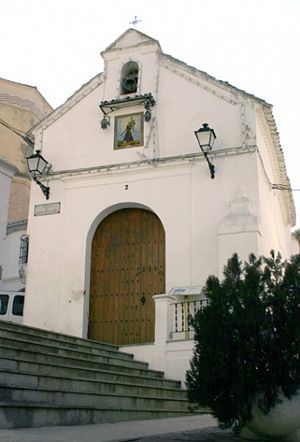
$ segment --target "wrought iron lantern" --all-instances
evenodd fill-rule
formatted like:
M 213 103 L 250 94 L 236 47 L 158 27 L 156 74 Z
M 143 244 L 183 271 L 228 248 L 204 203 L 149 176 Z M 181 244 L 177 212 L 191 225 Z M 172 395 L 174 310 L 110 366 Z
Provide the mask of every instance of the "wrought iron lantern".
M 110 120 L 108 115 L 104 115 L 102 120 L 101 121 L 101 127 L 102 129 L 106 129 L 110 124 Z
M 36 152 L 30 156 L 26 158 L 27 164 L 28 169 L 33 179 L 40 187 L 42 191 L 46 198 L 47 199 L 49 199 L 50 188 L 46 186 L 39 181 L 37 177 L 42 175 L 46 173 L 50 168 L 51 167 L 50 165 L 40 153 L 40 150 L 36 150 Z
M 208 156 L 208 153 L 212 150 L 214 142 L 216 138 L 216 136 L 214 130 L 209 127 L 207 123 L 204 123 L 202 127 L 201 128 L 194 132 L 198 142 L 200 148 L 204 155 L 209 167 L 211 178 L 214 179 L 215 175 L 215 167 L 211 162 Z

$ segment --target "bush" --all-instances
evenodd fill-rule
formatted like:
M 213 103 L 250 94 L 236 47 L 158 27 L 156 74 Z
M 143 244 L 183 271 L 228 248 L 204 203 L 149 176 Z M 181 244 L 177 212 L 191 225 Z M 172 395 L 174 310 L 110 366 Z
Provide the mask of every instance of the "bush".
M 242 265 L 237 255 L 233 255 L 224 269 L 224 278 L 221 282 L 217 277 L 211 276 L 207 279 L 205 290 L 209 303 L 207 307 L 199 311 L 191 321 L 195 331 L 195 339 L 196 343 L 190 368 L 186 376 L 186 382 L 189 400 L 205 407 L 209 407 L 222 428 L 232 428 L 238 431 L 251 419 L 253 402 L 259 398 L 258 406 L 267 414 L 275 404 L 281 391 L 288 398 L 295 393 L 300 379 L 300 255 L 293 256 L 289 262 L 284 261 L 272 251 L 269 258 L 257 258 L 253 255 L 249 255 L 249 260 Z

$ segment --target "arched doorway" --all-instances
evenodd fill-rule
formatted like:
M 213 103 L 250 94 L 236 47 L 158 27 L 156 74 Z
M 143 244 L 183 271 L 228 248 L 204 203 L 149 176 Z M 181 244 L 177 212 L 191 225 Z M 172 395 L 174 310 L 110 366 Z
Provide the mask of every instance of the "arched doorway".
M 90 300 L 88 338 L 115 344 L 129 344 L 153 342 L 154 338 L 154 307 L 153 294 L 165 293 L 165 238 L 164 229 L 158 217 L 153 213 L 147 210 L 138 208 L 126 208 L 114 212 L 109 215 L 101 222 L 96 231 L 92 243 L 91 269 Z

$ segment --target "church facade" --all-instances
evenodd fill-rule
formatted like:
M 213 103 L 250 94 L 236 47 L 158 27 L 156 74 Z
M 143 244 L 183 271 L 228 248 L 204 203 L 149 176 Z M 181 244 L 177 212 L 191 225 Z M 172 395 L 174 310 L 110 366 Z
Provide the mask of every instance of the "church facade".
M 291 191 L 279 191 L 277 184 L 290 188 L 271 106 L 266 102 L 181 62 L 162 52 L 159 42 L 133 29 L 129 29 L 103 52 L 104 71 L 84 85 L 62 105 L 34 127 L 35 147 L 53 167 L 41 180 L 50 188 L 50 198 L 46 201 L 38 186 L 32 185 L 28 226 L 29 252 L 24 323 L 30 325 L 116 344 L 149 362 L 152 367 L 166 370 L 168 376 L 183 377 L 193 346 L 192 333 L 188 330 L 187 315 L 206 302 L 201 290 L 209 274 L 222 275 L 223 266 L 235 251 L 245 260 L 252 251 L 256 256 L 269 254 L 272 248 L 288 258 L 292 251 L 291 228 L 295 223 L 295 210 Z M 212 180 L 207 161 L 193 133 L 205 123 L 214 129 L 217 138 L 209 154 L 209 162 L 214 166 L 215 176 Z

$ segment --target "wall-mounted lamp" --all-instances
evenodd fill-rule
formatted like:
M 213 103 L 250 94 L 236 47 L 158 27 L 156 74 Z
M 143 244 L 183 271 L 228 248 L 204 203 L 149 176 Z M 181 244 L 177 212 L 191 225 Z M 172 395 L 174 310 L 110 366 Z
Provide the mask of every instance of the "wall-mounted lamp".
M 209 127 L 207 123 L 204 123 L 202 128 L 201 128 L 194 132 L 198 142 L 199 146 L 203 153 L 208 164 L 210 172 L 211 178 L 214 179 L 215 175 L 215 167 L 211 162 L 208 157 L 208 152 L 211 151 L 216 137 L 214 130 L 210 128 Z
M 145 110 L 144 115 L 144 119 L 147 123 L 148 122 L 150 121 L 152 117 L 151 108 L 153 105 L 151 100 L 149 99 L 147 99 L 144 103 Z
M 106 129 L 110 124 L 110 119 L 108 115 L 104 115 L 102 120 L 101 121 L 101 127 L 102 129 Z
M 144 115 L 144 119 L 147 123 L 148 122 L 151 120 L 152 115 L 150 110 L 148 109 L 146 109 Z
M 36 153 L 35 153 L 30 156 L 26 158 L 28 169 L 33 178 L 33 179 L 40 187 L 42 191 L 46 198 L 47 199 L 49 199 L 50 189 L 50 188 L 46 186 L 39 181 L 37 177 L 48 171 L 51 167 L 51 165 L 44 159 L 40 153 L 40 150 L 36 150 Z

